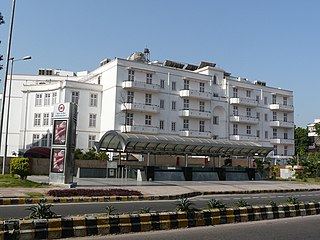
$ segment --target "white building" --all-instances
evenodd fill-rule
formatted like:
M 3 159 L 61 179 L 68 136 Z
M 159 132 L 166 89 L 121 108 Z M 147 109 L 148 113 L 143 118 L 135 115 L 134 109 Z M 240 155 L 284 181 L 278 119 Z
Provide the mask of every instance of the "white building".
M 271 157 L 285 159 L 294 154 L 294 121 L 293 92 L 277 88 L 267 86 L 265 82 L 258 81 L 252 82 L 247 79 L 233 76 L 213 63 L 202 62 L 198 65 L 183 64 L 167 60 L 163 62 L 149 62 L 142 53 L 136 53 L 125 59 L 118 58 L 102 61 L 98 68 L 90 72 L 82 72 L 76 73 L 58 70 L 40 69 L 38 75 L 13 75 L 8 146 L 8 154 L 20 151 L 24 151 L 33 146 L 50 146 L 52 104 L 60 102 L 76 102 L 78 106 L 77 147 L 86 150 L 108 130 L 118 130 L 123 132 L 153 134 L 171 134 L 180 136 L 258 142 L 265 146 L 274 146 L 274 153 Z

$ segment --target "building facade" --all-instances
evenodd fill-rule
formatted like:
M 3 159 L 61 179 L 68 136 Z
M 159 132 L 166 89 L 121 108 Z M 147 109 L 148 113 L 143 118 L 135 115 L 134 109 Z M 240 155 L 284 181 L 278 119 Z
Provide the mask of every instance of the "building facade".
M 104 60 L 97 69 L 90 72 L 82 72 L 76 73 L 58 70 L 46 69 L 40 69 L 38 75 L 13 75 L 13 90 L 11 98 L 10 120 L 8 146 L 8 154 L 19 151 L 23 152 L 34 146 L 41 146 L 50 147 L 51 141 L 53 104 L 63 102 L 76 102 L 78 107 L 77 147 L 86 150 L 92 148 L 94 143 L 108 130 L 117 130 L 122 132 L 164 135 L 170 134 L 187 137 L 257 142 L 265 146 L 273 146 L 274 150 L 270 157 L 277 159 L 286 159 L 294 154 L 294 119 L 293 92 L 268 86 L 265 82 L 257 81 L 252 82 L 247 79 L 233 76 L 213 63 L 202 62 L 198 65 L 184 64 L 167 60 L 163 62 L 151 62 L 141 53 L 135 53 L 127 59 L 116 58 L 112 60 Z

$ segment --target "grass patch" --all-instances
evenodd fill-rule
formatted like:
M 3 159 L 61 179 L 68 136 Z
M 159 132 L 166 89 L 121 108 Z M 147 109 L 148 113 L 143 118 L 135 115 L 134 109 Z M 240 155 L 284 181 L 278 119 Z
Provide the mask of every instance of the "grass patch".
M 23 180 L 21 179 L 17 176 L 12 176 L 7 174 L 5 175 L 0 175 L 0 188 L 19 188 L 17 187 L 24 188 L 36 188 L 47 187 L 46 185 L 39 183 L 34 182 L 29 180 Z
M 23 193 L 25 194 L 27 198 L 44 198 L 45 196 L 45 194 L 38 192 L 25 192 L 27 193 Z

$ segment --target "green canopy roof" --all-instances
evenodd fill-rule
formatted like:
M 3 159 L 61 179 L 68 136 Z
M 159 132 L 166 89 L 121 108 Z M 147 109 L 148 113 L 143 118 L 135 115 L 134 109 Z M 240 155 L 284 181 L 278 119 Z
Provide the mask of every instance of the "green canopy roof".
M 274 149 L 271 147 L 266 147 L 254 142 L 245 142 L 222 140 L 218 140 L 199 138 L 182 137 L 173 135 L 147 135 L 141 134 L 123 133 L 113 130 L 105 133 L 96 145 L 98 151 L 100 151 L 134 153 L 145 153 L 169 155 L 182 155 L 187 154 L 194 155 L 217 156 L 243 156 L 254 155 L 265 156 Z

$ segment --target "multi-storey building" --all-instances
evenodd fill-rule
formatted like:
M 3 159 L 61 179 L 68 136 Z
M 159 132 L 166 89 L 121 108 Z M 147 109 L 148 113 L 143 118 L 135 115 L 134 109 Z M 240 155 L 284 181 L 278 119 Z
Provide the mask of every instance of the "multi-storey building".
M 8 145 L 9 149 L 8 153 L 24 151 L 33 146 L 50 146 L 50 137 L 52 125 L 52 105 L 59 102 L 76 102 L 78 107 L 77 147 L 81 149 L 89 149 L 107 130 L 115 130 L 132 133 L 176 135 L 186 137 L 258 142 L 264 146 L 273 146 L 274 150 L 270 157 L 278 159 L 285 159 L 294 154 L 294 123 L 293 92 L 277 88 L 267 86 L 265 82 L 257 81 L 252 82 L 245 78 L 235 77 L 213 63 L 202 62 L 198 65 L 183 64 L 167 60 L 163 62 L 149 62 L 143 54 L 136 53 L 125 59 L 118 58 L 102 61 L 98 68 L 90 72 L 82 72 L 76 73 L 58 70 L 40 69 L 38 75 L 13 75 L 13 90 L 12 94 Z

